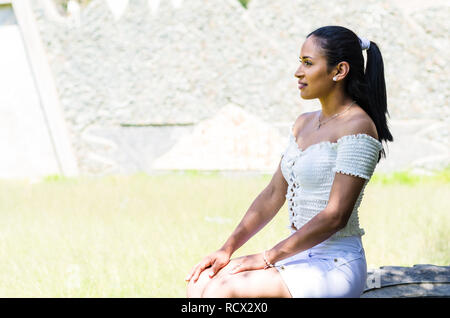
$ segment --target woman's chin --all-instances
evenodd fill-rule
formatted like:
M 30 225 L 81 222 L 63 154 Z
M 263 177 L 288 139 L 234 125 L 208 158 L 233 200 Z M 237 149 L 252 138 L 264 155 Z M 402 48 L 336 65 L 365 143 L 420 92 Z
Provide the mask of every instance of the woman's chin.
M 300 93 L 301 98 L 306 100 L 313 99 L 315 99 L 311 97 L 307 95 L 309 94 L 305 94 L 302 90 Z

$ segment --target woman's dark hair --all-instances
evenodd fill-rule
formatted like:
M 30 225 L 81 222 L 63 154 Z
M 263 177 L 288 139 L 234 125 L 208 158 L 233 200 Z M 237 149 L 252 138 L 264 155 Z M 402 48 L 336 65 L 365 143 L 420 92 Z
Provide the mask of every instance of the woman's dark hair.
M 390 117 L 387 107 L 387 101 L 383 59 L 380 51 L 376 43 L 370 41 L 370 46 L 367 52 L 367 65 L 364 71 L 364 59 L 359 38 L 354 32 L 344 27 L 338 26 L 324 26 L 310 33 L 307 37 L 313 36 L 327 60 L 328 72 L 331 72 L 334 67 L 340 62 L 345 61 L 350 64 L 350 70 L 346 77 L 346 83 L 345 87 L 346 91 L 364 110 L 371 118 L 374 121 L 380 141 L 393 141 L 393 137 L 390 132 L 387 123 L 386 114 Z M 387 157 L 383 148 L 377 161 L 379 161 L 382 156 Z

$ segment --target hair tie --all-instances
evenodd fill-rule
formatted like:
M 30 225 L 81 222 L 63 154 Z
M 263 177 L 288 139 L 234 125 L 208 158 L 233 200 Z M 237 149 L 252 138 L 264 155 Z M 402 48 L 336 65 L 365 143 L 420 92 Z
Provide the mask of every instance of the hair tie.
M 366 50 L 370 48 L 370 40 L 366 39 L 367 38 L 358 37 L 359 39 L 360 45 L 362 50 Z

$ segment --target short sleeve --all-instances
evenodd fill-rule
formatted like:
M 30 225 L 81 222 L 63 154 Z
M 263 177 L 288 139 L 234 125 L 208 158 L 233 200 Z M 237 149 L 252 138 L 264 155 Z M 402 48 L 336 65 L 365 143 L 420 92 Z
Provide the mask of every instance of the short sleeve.
M 354 135 L 346 135 L 337 140 L 337 149 L 336 166 L 332 171 L 359 177 L 369 180 L 373 173 L 377 164 L 380 150 L 382 149 L 382 145 L 380 141 L 366 134 L 358 134 Z

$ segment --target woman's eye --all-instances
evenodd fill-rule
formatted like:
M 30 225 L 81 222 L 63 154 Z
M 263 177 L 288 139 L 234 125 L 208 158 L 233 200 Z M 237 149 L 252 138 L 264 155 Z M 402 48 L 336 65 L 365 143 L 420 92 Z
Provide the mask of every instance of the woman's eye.
M 304 61 L 304 63 L 301 59 L 300 61 L 299 59 L 300 63 L 303 63 L 308 66 L 312 65 L 312 63 L 308 61 Z

